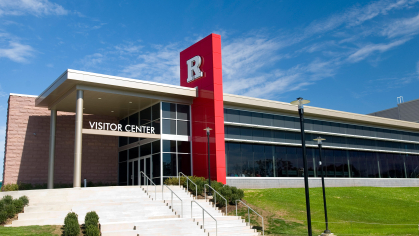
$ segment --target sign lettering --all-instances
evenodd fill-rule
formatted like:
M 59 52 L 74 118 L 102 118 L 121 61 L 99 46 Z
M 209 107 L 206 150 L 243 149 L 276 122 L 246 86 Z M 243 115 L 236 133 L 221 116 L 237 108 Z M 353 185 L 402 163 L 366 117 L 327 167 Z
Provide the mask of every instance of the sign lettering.
M 146 126 L 128 125 L 130 124 L 124 126 L 121 124 L 110 123 L 98 122 L 93 122 L 89 121 L 90 127 L 91 129 L 104 130 L 119 131 L 123 132 L 124 130 L 125 132 L 142 133 L 155 134 L 155 129 L 154 127 Z
M 202 60 L 200 56 L 196 56 L 192 58 L 188 60 L 187 59 L 188 75 L 187 82 L 189 83 L 199 78 L 203 77 L 203 73 L 200 69 L 200 66 L 202 62 Z

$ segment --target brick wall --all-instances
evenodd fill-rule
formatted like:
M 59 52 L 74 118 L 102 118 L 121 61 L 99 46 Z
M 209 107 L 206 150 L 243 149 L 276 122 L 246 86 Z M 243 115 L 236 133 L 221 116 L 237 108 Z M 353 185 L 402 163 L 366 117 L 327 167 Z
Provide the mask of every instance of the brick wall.
M 35 97 L 22 96 L 16 95 L 10 95 L 9 99 L 6 136 L 3 181 L 4 184 L 16 183 L 20 182 L 25 183 L 47 183 L 48 173 L 49 145 L 50 125 L 50 109 L 35 107 Z M 118 138 L 111 136 L 89 135 L 83 134 L 82 171 L 82 179 L 86 178 L 88 181 L 97 182 L 117 182 L 118 156 Z M 56 137 L 56 142 L 54 183 L 73 183 L 74 154 L 75 118 L 75 113 L 62 112 L 58 112 L 57 116 Z M 112 122 L 114 123 L 118 122 L 116 118 L 112 117 L 92 115 L 84 115 L 84 128 L 89 128 L 88 121 Z

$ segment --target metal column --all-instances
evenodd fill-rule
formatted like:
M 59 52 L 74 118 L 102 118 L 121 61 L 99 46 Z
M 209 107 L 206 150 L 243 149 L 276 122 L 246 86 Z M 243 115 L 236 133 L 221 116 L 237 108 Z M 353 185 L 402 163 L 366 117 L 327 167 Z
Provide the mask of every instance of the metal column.
M 55 142 L 56 126 L 56 122 L 57 112 L 55 109 L 51 109 L 50 124 L 50 132 L 49 155 L 48 174 L 48 189 L 53 189 L 54 181 L 54 168 L 55 148 Z
M 76 106 L 75 133 L 74 159 L 74 166 L 73 187 L 76 188 L 80 188 L 81 186 L 81 174 L 82 152 L 82 139 L 83 117 L 83 90 L 77 90 Z

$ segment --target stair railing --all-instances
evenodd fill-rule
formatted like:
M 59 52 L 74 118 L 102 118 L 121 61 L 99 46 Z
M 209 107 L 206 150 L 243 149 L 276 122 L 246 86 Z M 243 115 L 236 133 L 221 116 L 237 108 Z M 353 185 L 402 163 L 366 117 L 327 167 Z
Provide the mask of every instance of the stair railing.
M 187 176 L 181 172 L 179 172 L 178 174 L 179 184 L 179 188 L 180 186 L 180 177 L 182 174 L 185 178 L 186 176 L 187 182 L 186 180 L 187 184 L 187 190 L 189 191 L 188 185 L 189 181 L 193 184 L 195 185 L 196 193 L 195 197 L 197 198 L 198 194 L 197 196 L 197 189 L 198 189 L 196 184 Z
M 206 212 L 213 220 L 214 218 L 214 220 L 216 224 L 216 236 L 218 236 L 218 223 L 216 219 L 207 211 L 198 203 L 194 200 L 192 200 L 191 203 L 191 218 L 193 218 L 193 209 L 192 211 L 193 207 L 192 208 L 194 202 L 195 203 L 202 209 L 203 228 L 205 231 L 205 216 L 204 212 Z
M 238 201 L 245 205 L 248 209 L 248 221 L 250 226 L 250 210 L 251 210 L 260 217 L 262 218 L 262 224 L 263 236 L 264 234 L 264 224 L 263 217 L 260 215 L 250 207 L 242 201 L 241 200 L 237 200 L 235 201 L 236 207 L 236 217 L 237 215 L 237 203 Z
M 140 171 L 140 175 L 141 173 L 146 179 L 147 177 L 147 183 L 143 177 L 143 180 L 145 184 L 146 182 L 147 190 L 147 194 L 149 194 L 148 187 L 150 181 L 154 186 L 155 188 L 155 196 L 154 200 L 158 200 L 156 198 L 156 192 L 157 194 L 156 188 L 156 184 L 142 171 Z M 141 187 L 142 186 L 141 184 L 141 180 L 140 183 Z
M 168 188 L 171 192 L 171 207 L 172 211 L 174 209 L 173 206 L 173 195 L 175 195 L 181 202 L 181 216 L 183 219 L 183 202 L 181 198 L 176 194 L 175 194 L 173 190 L 168 187 L 167 185 L 163 184 L 164 187 Z M 164 200 L 164 188 L 162 188 L 162 200 Z
M 214 195 L 215 199 L 214 203 L 216 207 L 217 200 L 216 202 L 217 194 L 222 198 L 225 200 L 226 206 L 225 204 L 226 210 L 225 208 L 226 212 L 226 213 L 225 213 L 227 217 L 227 210 L 228 207 L 226 198 L 225 198 L 213 188 L 207 184 L 204 185 L 205 200 L 207 199 L 206 186 L 207 186 L 213 190 L 215 194 Z

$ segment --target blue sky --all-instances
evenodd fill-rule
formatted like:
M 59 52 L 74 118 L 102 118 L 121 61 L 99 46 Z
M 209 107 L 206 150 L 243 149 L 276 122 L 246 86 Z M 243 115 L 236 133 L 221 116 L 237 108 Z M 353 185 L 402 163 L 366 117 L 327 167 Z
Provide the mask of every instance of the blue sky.
M 364 114 L 396 106 L 396 97 L 403 96 L 405 101 L 419 98 L 419 36 L 419 2 L 406 0 L 383 1 L 71 1 L 26 0 L 0 0 L 0 153 L 3 153 L 8 95 L 12 93 L 38 95 L 68 68 L 179 85 L 179 52 L 211 32 L 222 35 L 224 92 L 289 102 L 300 96 L 312 101 L 311 105 L 320 107 Z

